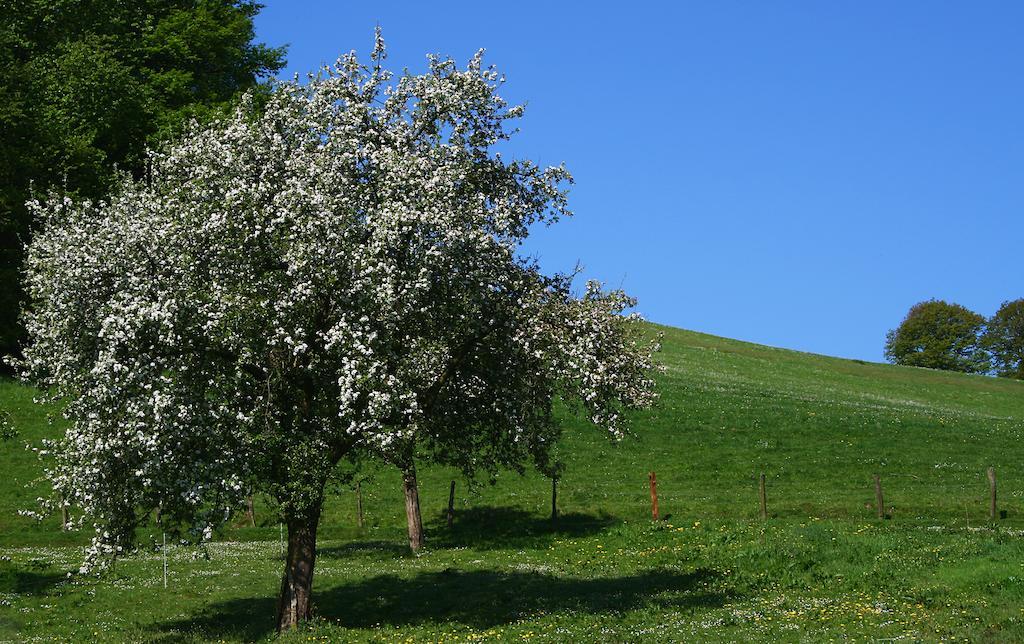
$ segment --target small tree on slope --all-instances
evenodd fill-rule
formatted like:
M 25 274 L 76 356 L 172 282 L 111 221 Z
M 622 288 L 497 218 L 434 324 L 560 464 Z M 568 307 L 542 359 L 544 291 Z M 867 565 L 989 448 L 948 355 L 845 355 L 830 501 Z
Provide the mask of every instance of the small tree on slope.
M 984 317 L 960 305 L 938 300 L 929 300 L 913 305 L 899 326 L 887 333 L 884 354 L 889 361 L 895 364 L 972 373 L 985 373 L 989 368 L 987 352 L 980 346 L 980 337 L 985 325 Z
M 476 56 L 463 71 L 450 60 L 430 58 L 429 72 L 393 79 L 381 66 L 384 50 L 379 38 L 369 67 L 348 54 L 305 84 L 282 83 L 261 112 L 247 108 L 153 155 L 146 181 L 125 180 L 107 202 L 76 202 L 56 196 L 32 205 L 43 226 L 27 253 L 27 283 L 34 305 L 24 316 L 31 339 L 21 367 L 27 377 L 66 403 L 65 414 L 74 422 L 64 438 L 46 445 L 55 494 L 82 510 L 75 520 L 96 530 L 83 569 L 104 563 L 131 547 L 135 527 L 157 506 L 169 522 L 188 524 L 197 540 L 206 537 L 253 489 L 276 498 L 289 534 L 278 609 L 279 630 L 309 618 L 317 531 L 325 487 L 342 458 L 391 453 L 417 435 L 461 462 L 471 462 L 474 450 L 487 466 L 519 461 L 552 437 L 551 400 L 557 394 L 615 437 L 626 431 L 622 411 L 652 404 L 651 345 L 641 345 L 633 319 L 619 314 L 633 303 L 620 292 L 604 293 L 592 283 L 583 299 L 570 296 L 567 278 L 548 278 L 514 253 L 532 224 L 568 215 L 563 184 L 571 179 L 565 169 L 503 159 L 492 148 L 509 137 L 505 123 L 521 114 L 498 96 L 499 76 Z
M 381 455 L 402 472 L 410 549 L 416 552 L 425 544 L 414 458 L 419 458 L 458 468 L 469 480 L 481 474 L 493 476 L 500 467 L 522 472 L 526 463 L 531 461 L 544 475 L 555 476 L 559 468 L 551 453 L 562 431 L 553 418 L 553 396 L 563 392 L 571 403 L 585 395 L 572 380 L 582 369 L 575 361 L 584 356 L 589 361 L 584 370 L 614 370 L 619 387 L 646 382 L 650 358 L 637 359 L 635 321 L 620 315 L 636 302 L 621 292 L 602 292 L 596 282 L 589 283 L 582 299 L 570 297 L 570 275 L 540 281 L 544 286 L 543 297 L 527 307 L 508 299 L 487 311 L 491 318 L 486 332 L 473 338 L 472 345 L 440 398 L 419 421 Z M 603 392 L 589 391 L 591 410 L 609 410 L 622 401 L 641 402 L 632 392 L 616 387 Z M 538 324 L 543 328 L 561 335 L 555 343 L 538 336 L 529 345 L 515 341 L 515 329 Z

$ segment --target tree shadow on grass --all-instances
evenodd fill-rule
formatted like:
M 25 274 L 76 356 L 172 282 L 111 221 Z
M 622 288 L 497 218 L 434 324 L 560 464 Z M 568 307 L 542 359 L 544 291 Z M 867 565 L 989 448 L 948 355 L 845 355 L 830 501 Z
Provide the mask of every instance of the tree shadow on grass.
M 447 570 L 426 572 L 407 578 L 387 574 L 361 581 L 314 591 L 315 610 L 318 616 L 344 628 L 370 628 L 377 625 L 406 626 L 433 623 L 458 623 L 479 631 L 519 621 L 541 610 L 548 614 L 568 611 L 595 614 L 620 614 L 639 609 L 655 610 L 721 606 L 731 596 L 711 589 L 716 574 L 703 568 L 686 573 L 656 569 L 620 577 L 578 578 L 557 576 L 537 571 L 477 570 L 469 571 Z M 175 641 L 187 632 L 201 638 L 240 637 L 248 641 L 263 638 L 273 631 L 276 597 L 263 597 L 231 600 L 214 604 L 194 619 L 167 622 L 156 626 L 158 641 Z
M 43 570 L 26 570 L 9 566 L 0 567 L 0 593 L 8 593 L 26 595 L 44 595 L 67 579 L 67 574 Z
M 519 549 L 529 545 L 546 545 L 555 538 L 581 537 L 600 533 L 620 521 L 606 514 L 595 515 L 576 513 L 560 515 L 553 521 L 547 517 L 540 517 L 518 508 L 504 507 L 478 507 L 455 512 L 453 525 L 450 529 L 444 524 L 445 519 L 438 519 L 430 524 L 427 534 L 428 546 L 449 547 L 471 546 L 475 549 Z
M 596 515 L 576 513 L 561 515 L 553 522 L 548 518 L 541 518 L 522 509 L 505 507 L 479 507 L 456 512 L 452 528 L 448 528 L 444 517 L 431 521 L 425 529 L 427 550 L 468 547 L 478 550 L 503 550 L 545 547 L 556 538 L 571 538 L 588 536 L 602 532 L 620 521 L 606 514 Z M 391 540 L 358 541 L 318 548 L 318 556 L 342 556 L 355 554 L 394 558 L 411 555 L 407 541 L 403 539 Z
M 317 557 L 340 558 L 348 557 L 353 555 L 392 559 L 411 554 L 407 541 L 365 540 L 317 548 Z

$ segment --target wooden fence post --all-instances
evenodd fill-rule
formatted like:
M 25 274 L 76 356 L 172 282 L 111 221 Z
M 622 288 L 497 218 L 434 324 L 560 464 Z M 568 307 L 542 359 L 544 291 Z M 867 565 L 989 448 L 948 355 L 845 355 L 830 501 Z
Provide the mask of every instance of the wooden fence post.
M 652 508 L 652 517 L 655 521 L 659 520 L 659 513 L 657 492 L 656 485 L 656 475 L 654 471 L 650 471 L 649 476 L 650 493 Z
M 551 520 L 553 524 L 557 519 L 558 512 L 557 511 L 557 477 L 553 476 L 552 479 L 551 507 Z
M 885 519 L 885 509 L 880 475 L 874 474 L 874 480 L 876 497 L 877 515 L 879 519 Z
M 357 528 L 364 528 L 364 521 L 363 504 L 361 490 L 361 482 L 357 481 L 356 486 L 356 498 L 357 520 Z
M 768 516 L 767 512 L 766 491 L 766 475 L 762 472 L 759 477 L 759 489 L 760 515 L 762 520 L 767 520 Z
M 447 525 L 450 529 L 453 525 L 454 515 L 454 503 L 456 483 L 453 479 L 450 485 L 450 491 L 448 503 L 447 516 Z
M 989 467 L 987 473 L 990 490 L 990 501 L 989 516 L 990 520 L 995 520 L 997 517 L 997 496 L 996 475 L 994 467 Z

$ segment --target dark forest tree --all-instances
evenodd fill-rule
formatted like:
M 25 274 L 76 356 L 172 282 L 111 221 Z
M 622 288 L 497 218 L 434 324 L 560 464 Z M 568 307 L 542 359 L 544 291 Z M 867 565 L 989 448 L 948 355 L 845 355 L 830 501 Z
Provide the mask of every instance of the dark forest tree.
M 22 332 L 16 316 L 23 296 L 19 279 L 24 245 L 32 231 L 26 203 L 33 187 L 41 194 L 55 184 L 73 196 L 99 198 L 111 187 L 116 167 L 141 177 L 145 148 L 180 132 L 184 123 L 193 118 L 204 120 L 222 113 L 241 93 L 256 86 L 262 76 L 282 68 L 284 51 L 254 43 L 253 20 L 261 6 L 247 0 L 142 0 L 127 2 L 92 0 L 10 0 L 0 3 L 0 276 L 0 356 L 15 352 Z
M 929 300 L 913 305 L 900 325 L 888 333 L 884 351 L 886 358 L 895 364 L 974 373 L 985 373 L 988 369 L 987 353 L 980 347 L 980 337 L 985 325 L 984 317 L 960 305 L 938 300 Z

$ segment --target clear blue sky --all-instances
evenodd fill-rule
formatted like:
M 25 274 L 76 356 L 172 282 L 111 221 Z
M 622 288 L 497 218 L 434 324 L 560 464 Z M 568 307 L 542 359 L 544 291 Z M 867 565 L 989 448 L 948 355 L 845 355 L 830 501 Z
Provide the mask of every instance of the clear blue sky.
M 269 1 L 257 21 L 258 37 L 271 44 L 289 44 L 287 74 L 309 71 L 351 49 L 368 54 L 375 24 L 383 27 L 392 67 L 422 71 L 427 51 L 466 60 L 478 47 L 507 75 L 506 97 L 529 104 L 514 151 L 549 165 L 564 161 L 577 178 L 570 200 L 577 217 L 536 233 L 527 246 L 548 271 L 567 271 L 581 260 L 587 275 L 624 288 L 641 299 L 638 309 L 652 321 L 780 347 L 879 361 L 886 331 L 897 324 L 912 303 L 933 297 L 951 300 L 990 316 L 1003 300 L 1024 296 L 1024 37 L 1024 2 L 848 2 L 558 3 Z

